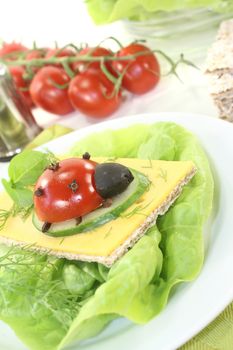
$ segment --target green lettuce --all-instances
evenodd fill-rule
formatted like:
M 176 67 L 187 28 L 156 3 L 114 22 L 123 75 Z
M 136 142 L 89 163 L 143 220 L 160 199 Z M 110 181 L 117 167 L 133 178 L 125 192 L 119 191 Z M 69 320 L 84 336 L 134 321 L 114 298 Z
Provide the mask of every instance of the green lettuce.
M 146 323 L 161 311 L 165 306 L 172 288 L 178 283 L 193 280 L 200 272 L 204 260 L 203 237 L 203 226 L 211 210 L 213 198 L 213 179 L 207 158 L 196 137 L 178 125 L 171 123 L 158 123 L 151 125 L 137 125 L 119 130 L 109 130 L 91 135 L 75 144 L 70 155 L 79 155 L 88 150 L 92 156 L 121 157 L 137 157 L 146 159 L 193 160 L 199 170 L 190 183 L 185 187 L 181 195 L 168 212 L 157 220 L 157 224 L 150 228 L 145 236 L 140 239 L 130 251 L 109 269 L 100 264 L 69 261 L 35 253 L 31 253 L 29 249 L 9 248 L 2 246 L 0 253 L 0 318 L 11 326 L 19 337 L 31 350 L 57 350 L 75 341 L 79 341 L 96 335 L 111 321 L 120 315 L 138 324 Z
M 95 23 L 100 24 L 112 22 L 121 19 L 145 20 L 145 19 L 153 17 L 156 12 L 157 17 L 159 15 L 158 11 L 174 11 L 182 9 L 187 9 L 200 8 L 202 7 L 211 9 L 218 12 L 227 12 L 233 10 L 233 6 L 231 1 L 219 0 L 166 0 L 162 1 L 158 0 L 88 0 L 87 2 L 87 6 L 89 13 L 95 22 Z

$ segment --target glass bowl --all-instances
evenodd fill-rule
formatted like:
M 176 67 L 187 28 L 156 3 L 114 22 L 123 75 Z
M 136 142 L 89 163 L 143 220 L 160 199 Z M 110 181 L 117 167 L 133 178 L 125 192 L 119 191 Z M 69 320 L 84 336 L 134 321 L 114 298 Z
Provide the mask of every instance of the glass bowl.
M 206 8 L 198 8 L 190 10 L 181 10 L 169 12 L 164 12 L 162 11 L 151 14 L 149 19 L 140 21 L 132 20 L 124 20 L 125 29 L 135 38 L 141 40 L 146 40 L 153 47 L 163 50 L 172 57 L 179 55 L 182 53 L 190 59 L 199 60 L 205 58 L 207 49 L 214 39 L 219 25 L 222 21 L 233 17 L 233 12 L 218 13 Z

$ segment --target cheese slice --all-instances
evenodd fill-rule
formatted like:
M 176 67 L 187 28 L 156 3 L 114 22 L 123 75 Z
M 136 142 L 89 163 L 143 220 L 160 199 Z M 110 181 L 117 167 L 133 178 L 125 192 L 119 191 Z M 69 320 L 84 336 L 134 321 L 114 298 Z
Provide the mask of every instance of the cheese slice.
M 195 173 L 196 169 L 193 161 L 171 161 L 151 160 L 129 159 L 117 159 L 117 162 L 144 173 L 151 180 L 151 187 L 133 205 L 126 210 L 122 216 L 99 227 L 92 231 L 77 234 L 72 236 L 58 237 L 50 237 L 38 231 L 32 223 L 32 217 L 28 217 L 25 222 L 19 217 L 13 217 L 9 218 L 5 226 L 0 232 L 0 239 L 7 244 L 26 245 L 30 245 L 30 249 L 34 249 L 70 259 L 101 262 L 106 265 L 110 265 L 127 251 L 146 231 L 155 221 L 159 214 L 163 214 L 174 201 L 180 193 L 182 188 L 191 178 Z M 8 210 L 12 205 L 12 201 L 5 192 L 0 195 L 0 208 Z M 100 163 L 105 159 L 96 158 L 95 160 Z

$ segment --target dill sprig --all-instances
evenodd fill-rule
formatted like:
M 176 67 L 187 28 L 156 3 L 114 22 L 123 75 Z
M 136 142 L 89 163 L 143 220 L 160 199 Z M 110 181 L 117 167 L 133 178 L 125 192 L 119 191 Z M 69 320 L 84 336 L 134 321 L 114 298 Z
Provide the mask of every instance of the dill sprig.
M 149 163 L 147 166 L 142 166 L 142 168 L 146 168 L 144 169 L 149 168 L 153 168 L 153 164 L 151 159 L 150 158 L 148 159 Z
M 157 176 L 158 177 L 159 177 L 165 181 L 163 182 L 167 182 L 167 170 L 160 168 L 159 167 L 159 172 Z
M 79 311 L 81 306 L 86 301 L 85 297 L 79 297 L 69 292 L 65 287 L 59 271 L 62 267 L 64 263 L 64 259 L 59 259 L 43 254 L 39 254 L 34 251 L 30 251 L 31 246 L 27 246 L 20 248 L 12 246 L 0 256 L 0 313 L 9 310 L 17 308 L 16 304 L 18 301 L 18 308 L 24 308 L 24 312 L 28 312 L 31 317 L 36 317 L 37 313 L 43 312 L 48 313 L 58 321 L 65 330 L 67 329 Z
M 110 234 L 112 230 L 112 227 L 110 227 L 108 231 L 106 233 L 104 237 L 104 239 L 108 238 L 108 237 Z
M 9 210 L 1 209 L 0 210 L 0 231 L 4 228 L 7 221 L 10 217 L 14 217 L 18 215 L 23 219 L 21 220 L 26 220 L 29 215 L 30 215 L 33 208 L 33 205 L 26 207 L 20 207 L 14 204 Z
M 11 215 L 11 213 L 12 215 L 11 210 L 8 210 L 0 209 L 0 229 L 1 231 L 4 227 L 8 219 Z
M 148 215 L 144 213 L 143 214 L 143 210 L 147 208 L 152 202 L 151 200 L 150 202 L 145 205 L 146 206 L 139 205 L 132 209 L 130 212 L 126 213 L 122 213 L 120 216 L 123 218 L 130 218 L 135 215 L 141 215 L 147 217 Z
M 111 157 L 105 160 L 104 162 L 114 162 L 119 158 L 116 156 L 112 157 Z

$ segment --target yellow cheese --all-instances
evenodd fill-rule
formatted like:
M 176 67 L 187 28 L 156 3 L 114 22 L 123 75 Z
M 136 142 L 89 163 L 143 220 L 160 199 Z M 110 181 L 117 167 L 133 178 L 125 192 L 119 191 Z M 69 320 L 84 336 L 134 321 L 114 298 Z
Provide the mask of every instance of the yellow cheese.
M 71 236 L 61 237 L 50 237 L 40 232 L 33 226 L 31 216 L 25 222 L 19 217 L 9 218 L 5 226 L 0 232 L 0 236 L 5 239 L 12 241 L 22 242 L 26 244 L 34 244 L 38 247 L 59 253 L 65 252 L 70 254 L 107 257 L 111 255 L 119 246 L 123 244 L 140 225 L 142 225 L 146 218 L 150 214 L 164 203 L 168 197 L 181 181 L 185 179 L 187 175 L 191 173 L 195 166 L 192 161 L 170 161 L 130 159 L 117 159 L 117 162 L 144 173 L 150 179 L 151 183 L 150 189 L 135 203 L 131 207 L 126 210 L 125 215 L 134 212 L 134 216 L 124 215 L 99 227 L 92 231 Z M 5 192 L 0 195 L 0 209 L 9 209 L 13 204 Z M 96 161 L 100 162 L 104 160 L 99 158 Z

